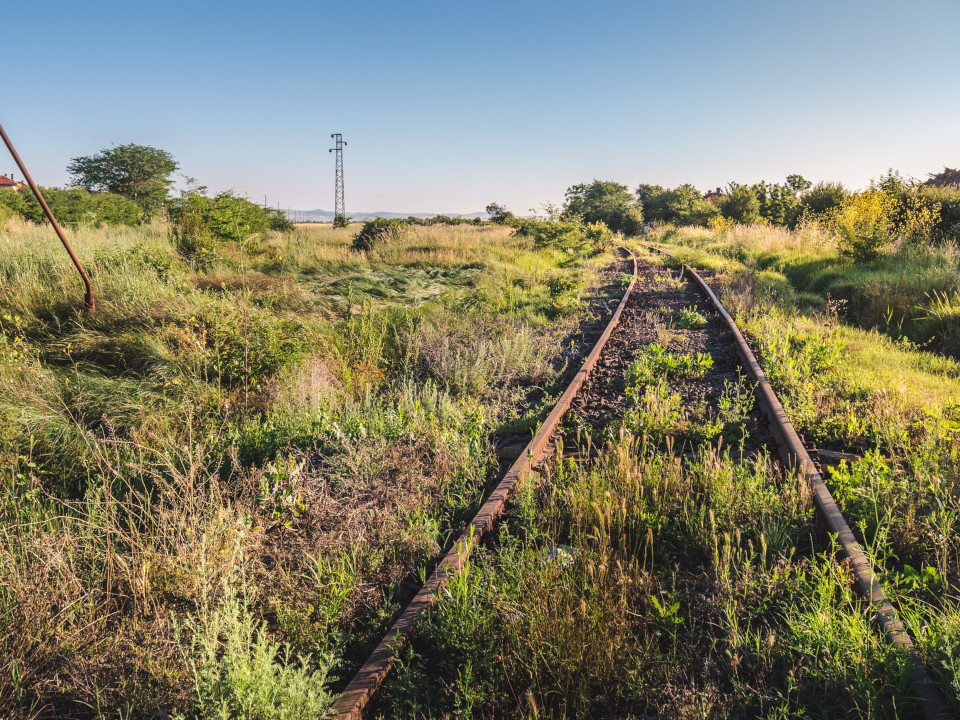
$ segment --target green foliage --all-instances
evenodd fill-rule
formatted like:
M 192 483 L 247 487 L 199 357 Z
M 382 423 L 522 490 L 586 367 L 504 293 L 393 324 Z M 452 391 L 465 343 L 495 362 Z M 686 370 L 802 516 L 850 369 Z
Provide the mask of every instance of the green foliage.
M 289 232 L 295 230 L 295 225 L 289 218 L 286 213 L 278 209 L 273 209 L 269 211 L 270 217 L 268 225 L 270 229 L 279 232 Z
M 622 425 L 625 430 L 637 437 L 646 437 L 654 443 L 662 442 L 668 437 L 676 434 L 683 409 L 683 401 L 679 394 L 671 390 L 667 381 L 661 378 L 638 385 L 628 386 L 628 396 L 631 400 L 631 407 L 623 414 Z
M 66 168 L 72 176 L 72 185 L 94 191 L 101 191 L 119 194 L 136 202 L 147 217 L 157 213 L 166 199 L 172 182 L 171 175 L 178 169 L 178 164 L 168 152 L 153 147 L 134 144 L 127 144 L 106 149 L 95 155 L 75 157 Z
M 613 238 L 613 234 L 601 221 L 585 225 L 578 215 L 571 218 L 550 221 L 542 220 L 517 220 L 513 222 L 516 237 L 531 237 L 536 247 L 550 247 L 575 255 L 583 256 L 597 254 L 608 247 Z
M 636 197 L 643 210 L 643 217 L 648 220 L 660 223 L 687 225 L 707 226 L 712 218 L 717 215 L 716 207 L 704 199 L 701 194 L 693 185 L 685 184 L 671 190 L 665 189 L 660 186 L 640 184 L 636 191 Z
M 731 184 L 730 189 L 718 200 L 718 207 L 721 214 L 725 217 L 739 224 L 746 225 L 752 224 L 758 221 L 760 217 L 760 203 L 755 192 L 749 186 Z
M 883 248 L 890 242 L 895 220 L 896 201 L 885 193 L 877 190 L 871 190 L 847 198 L 831 217 L 833 227 L 840 237 L 842 249 L 858 261 L 870 261 L 879 256 Z
M 636 398 L 640 388 L 661 379 L 690 379 L 702 377 L 713 365 L 713 358 L 708 354 L 698 353 L 694 356 L 688 353 L 678 354 L 667 351 L 661 344 L 651 344 L 642 350 L 634 361 L 626 370 L 625 379 L 627 397 Z
M 769 184 L 763 181 L 751 187 L 758 199 L 758 209 L 760 217 L 773 225 L 792 228 L 796 226 L 802 210 L 797 188 L 806 188 L 810 186 L 809 182 L 799 175 L 790 175 L 786 184 Z
M 48 188 L 40 188 L 43 196 L 60 225 L 81 225 L 99 227 L 106 225 L 136 225 L 144 219 L 144 214 L 139 205 L 126 197 L 112 193 L 99 192 L 95 193 L 79 188 L 70 189 Z M 6 211 L 7 218 L 17 214 L 24 219 L 39 224 L 44 224 L 48 222 L 42 209 L 32 193 L 27 191 L 15 192 L 0 192 L 0 212 Z
M 180 196 L 169 203 L 168 209 L 174 241 L 178 251 L 186 258 L 196 261 L 203 268 L 215 257 L 218 244 L 226 242 L 242 242 L 266 232 L 277 219 L 276 213 L 235 194 L 231 191 L 225 191 L 211 198 L 204 194 L 206 188 L 200 188 L 182 192 Z
M 490 221 L 499 225 L 507 224 L 515 218 L 514 214 L 498 203 L 490 203 L 485 209 L 489 216 Z
M 921 186 L 917 191 L 921 198 L 931 204 L 939 205 L 940 211 L 935 234 L 931 239 L 937 240 L 936 233 L 955 242 L 960 242 L 960 187 L 955 186 L 946 188 L 926 186 Z
M 825 215 L 842 205 L 848 193 L 841 183 L 829 183 L 819 182 L 804 194 L 801 199 L 801 204 L 804 209 L 815 215 Z
M 187 651 L 194 679 L 194 709 L 198 720 L 313 720 L 326 714 L 333 701 L 326 687 L 326 679 L 332 660 L 326 656 L 304 655 L 294 659 L 290 645 L 273 641 L 263 623 L 256 620 L 245 597 L 228 587 L 220 605 L 208 603 L 202 607 L 200 617 L 185 626 L 190 636 Z
M 575 185 L 567 189 L 564 210 L 564 216 L 568 218 L 581 217 L 586 223 L 602 223 L 612 231 L 630 235 L 640 234 L 643 226 L 643 216 L 642 209 L 634 200 L 626 186 L 614 182 L 594 180 L 592 183 Z
M 354 239 L 351 246 L 354 251 L 362 251 L 367 252 L 372 250 L 378 245 L 398 239 L 406 225 L 402 220 L 382 218 L 376 218 L 365 223 Z
M 349 218 L 343 214 L 337 214 L 334 219 L 333 224 L 333 228 L 345 228 L 349 226 Z
M 206 339 L 209 354 L 208 361 L 213 376 L 229 387 L 242 387 L 251 391 L 259 390 L 283 368 L 297 361 L 300 353 L 308 346 L 301 327 L 293 320 L 280 320 L 267 313 L 257 310 L 246 310 L 222 315 L 208 320 L 206 325 L 199 327 Z
M 708 320 L 693 307 L 684 307 L 679 310 L 677 314 L 676 324 L 679 328 L 688 330 L 705 328 Z

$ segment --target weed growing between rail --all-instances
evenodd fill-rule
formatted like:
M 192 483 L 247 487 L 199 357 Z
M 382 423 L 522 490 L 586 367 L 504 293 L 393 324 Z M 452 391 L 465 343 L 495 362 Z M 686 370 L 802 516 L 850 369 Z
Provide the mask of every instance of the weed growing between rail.
M 908 339 L 921 331 L 914 327 L 861 330 L 862 317 L 843 302 L 806 302 L 781 281 L 775 291 L 754 264 L 739 268 L 714 255 L 712 263 L 722 271 L 713 280 L 729 306 L 739 308 L 738 322 L 745 329 L 792 422 L 810 446 L 852 454 L 848 459 L 823 461 L 824 476 L 841 509 L 879 571 L 884 588 L 903 617 L 952 709 L 960 711 L 955 644 L 960 578 L 960 464 L 960 367 L 955 360 L 927 351 Z M 876 287 L 880 296 L 895 295 L 899 286 L 885 281 Z M 794 236 L 784 236 L 774 249 L 782 256 Z M 694 246 L 702 247 L 702 236 L 688 231 L 679 236 L 695 236 Z M 791 253 L 818 251 L 797 246 Z M 831 270 L 830 262 L 823 261 L 823 273 Z
M 843 717 L 912 717 L 905 667 L 872 628 L 828 539 L 817 535 L 806 486 L 752 439 L 753 388 L 742 378 L 724 381 L 715 407 L 690 401 L 689 386 L 714 370 L 714 357 L 690 350 L 691 331 L 673 327 L 669 350 L 657 342 L 638 349 L 624 377 L 627 411 L 600 438 L 578 435 L 570 458 L 559 447 L 554 465 L 518 495 L 511 517 L 494 543 L 482 550 L 450 584 L 388 686 L 381 716 L 443 717 L 446 712 L 473 717 Z
M 591 316 L 585 294 L 610 256 L 575 254 L 512 236 L 506 227 L 412 227 L 366 253 L 349 250 L 357 228 L 273 232 L 217 243 L 201 264 L 178 253 L 168 227 L 159 223 L 135 229 L 77 229 L 72 239 L 97 284 L 101 310 L 91 317 L 75 312 L 78 288 L 71 268 L 43 230 L 11 221 L 0 234 L 0 478 L 0 715 L 139 717 L 181 711 L 187 716 L 303 717 L 328 705 L 333 677 L 342 681 L 376 641 L 414 585 L 469 516 L 498 469 L 492 445 L 497 435 L 528 434 L 539 420 L 571 355 L 564 337 Z
M 788 717 L 807 712 L 823 716 L 895 717 L 906 688 L 888 683 L 903 675 L 897 661 L 855 604 L 846 576 L 827 551 L 811 554 L 808 535 L 812 518 L 796 477 L 777 477 L 768 458 L 739 462 L 726 453 L 704 450 L 691 462 L 682 462 L 626 435 L 589 465 L 559 459 L 552 473 L 520 497 L 510 529 L 501 533 L 496 548 L 482 553 L 445 590 L 438 610 L 426 622 L 422 637 L 406 655 L 396 678 L 389 680 L 385 716 L 441 717 L 448 710 L 470 716 L 577 717 L 635 716 Z

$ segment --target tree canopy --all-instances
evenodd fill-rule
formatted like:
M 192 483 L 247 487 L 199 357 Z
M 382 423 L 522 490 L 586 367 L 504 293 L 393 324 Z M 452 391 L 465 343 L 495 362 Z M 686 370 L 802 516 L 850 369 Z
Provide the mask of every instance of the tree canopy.
M 514 219 L 514 214 L 498 203 L 491 203 L 484 208 L 488 214 L 491 221 L 497 224 L 505 224 Z
M 135 201 L 148 217 L 157 212 L 166 199 L 172 182 L 171 176 L 179 167 L 170 153 L 153 147 L 134 144 L 127 144 L 106 149 L 94 155 L 73 158 L 66 169 L 72 176 L 71 185 L 92 191 L 116 193 Z
M 603 222 L 613 231 L 631 235 L 637 234 L 641 231 L 643 218 L 641 207 L 635 203 L 634 198 L 627 187 L 616 182 L 595 180 L 591 183 L 574 185 L 566 190 L 565 216 L 579 216 L 589 223 Z
M 728 192 L 721 197 L 718 204 L 719 209 L 723 216 L 730 219 L 739 224 L 751 224 L 757 222 L 760 217 L 760 204 L 756 192 L 749 186 L 731 183 Z

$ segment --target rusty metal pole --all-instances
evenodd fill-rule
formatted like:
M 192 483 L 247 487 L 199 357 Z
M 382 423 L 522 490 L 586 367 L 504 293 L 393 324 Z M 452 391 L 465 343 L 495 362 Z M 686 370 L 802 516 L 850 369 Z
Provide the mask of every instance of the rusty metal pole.
M 92 313 L 96 311 L 95 299 L 91 283 L 88 276 L 49 207 L 3 128 L 0 123 L 0 135 L 33 193 L 80 274 L 86 287 L 85 308 Z

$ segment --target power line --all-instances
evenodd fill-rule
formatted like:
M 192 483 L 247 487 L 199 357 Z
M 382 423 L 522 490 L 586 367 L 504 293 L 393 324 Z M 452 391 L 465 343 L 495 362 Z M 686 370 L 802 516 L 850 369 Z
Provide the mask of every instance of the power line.
M 343 151 L 343 147 L 348 144 L 343 141 L 341 133 L 331 134 L 331 138 L 335 138 L 335 148 L 331 148 L 328 152 L 335 152 L 335 221 L 342 216 L 345 222 L 346 217 L 344 195 Z

